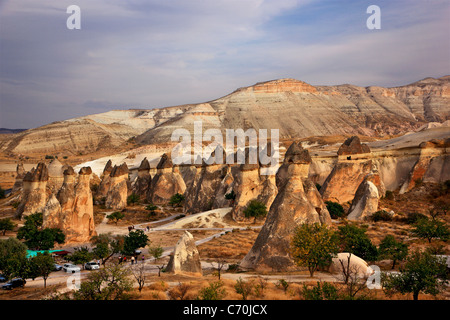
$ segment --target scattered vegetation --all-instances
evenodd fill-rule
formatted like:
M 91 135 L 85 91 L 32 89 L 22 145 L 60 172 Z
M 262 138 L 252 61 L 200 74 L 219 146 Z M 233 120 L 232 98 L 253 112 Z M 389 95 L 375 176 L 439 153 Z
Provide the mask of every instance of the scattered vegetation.
M 242 298 L 242 300 L 247 300 L 248 296 L 251 294 L 252 294 L 254 286 L 252 281 L 246 281 L 239 277 L 239 278 L 236 282 L 235 286 L 234 286 L 236 293 L 240 294 Z

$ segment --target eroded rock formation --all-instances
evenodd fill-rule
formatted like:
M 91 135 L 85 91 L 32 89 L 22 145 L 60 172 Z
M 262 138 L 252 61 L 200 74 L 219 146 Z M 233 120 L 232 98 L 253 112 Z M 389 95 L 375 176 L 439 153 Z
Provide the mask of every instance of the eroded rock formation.
M 311 159 L 307 150 L 302 148 L 301 142 L 294 142 L 286 152 L 284 161 L 276 175 L 276 182 L 278 189 L 278 193 L 270 208 L 267 218 L 252 248 L 239 265 L 245 269 L 268 270 L 286 270 L 296 267 L 290 255 L 290 241 L 296 226 L 306 223 L 314 223 L 327 224 L 331 223 L 331 219 L 324 203 L 321 199 L 317 190 L 313 191 L 313 183 L 308 180 L 308 172 Z
M 364 220 L 370 217 L 374 213 L 378 210 L 378 203 L 380 198 L 385 195 L 385 190 L 384 185 L 380 178 L 379 174 L 377 173 L 371 173 L 366 176 L 363 181 L 359 186 L 356 192 L 347 216 L 347 220 Z
M 96 197 L 99 199 L 106 198 L 111 183 L 111 179 L 110 175 L 113 168 L 112 165 L 112 161 L 108 160 L 101 176 L 101 181 L 98 187 L 97 194 L 96 192 Z
M 23 179 L 26 173 L 23 166 L 23 163 L 18 163 L 16 169 L 16 173 L 15 182 L 12 189 L 12 193 L 14 193 L 21 190 L 23 186 Z
M 110 184 L 108 192 L 107 192 L 105 204 L 107 208 L 115 210 L 121 210 L 125 208 L 127 204 L 127 200 L 129 187 L 129 180 L 128 175 L 129 173 L 128 168 L 126 163 L 124 163 L 119 166 L 114 166 L 110 174 Z
M 410 191 L 416 184 L 420 184 L 420 182 L 431 182 L 436 183 L 445 181 L 450 179 L 450 158 L 449 154 L 450 146 L 450 139 L 443 140 L 433 140 L 421 143 L 419 146 L 420 150 L 419 158 L 412 169 L 407 179 L 400 188 L 400 194 Z
M 64 172 L 63 165 L 58 159 L 54 159 L 49 163 L 48 168 L 48 173 L 49 177 L 47 186 L 48 186 L 52 193 L 56 193 L 61 187 L 63 183 L 64 179 L 63 170 Z
M 325 201 L 334 201 L 340 203 L 344 203 L 353 199 L 357 189 L 366 175 L 372 171 L 372 161 L 369 147 L 365 144 L 361 144 L 360 140 L 357 136 L 353 136 L 345 141 L 338 150 L 338 161 L 320 189 L 320 193 Z
M 20 203 L 18 207 L 16 212 L 16 216 L 22 219 L 27 216 L 33 214 L 37 212 L 42 212 L 47 202 L 48 196 L 47 190 L 48 174 L 48 169 L 44 163 L 39 163 L 36 169 L 34 168 L 30 171 L 26 173 L 23 179 L 23 190 Z

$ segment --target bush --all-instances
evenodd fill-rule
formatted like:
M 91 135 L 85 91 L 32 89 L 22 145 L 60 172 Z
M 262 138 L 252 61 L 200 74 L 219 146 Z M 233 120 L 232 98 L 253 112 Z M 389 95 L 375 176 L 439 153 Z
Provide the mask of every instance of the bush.
M 359 228 L 358 226 L 351 224 L 346 224 L 348 225 L 338 227 L 338 232 L 337 232 L 341 246 L 341 252 L 348 252 L 353 254 L 367 261 L 376 261 L 378 256 L 378 251 L 376 247 L 369 238 L 366 233 L 366 228 Z
M 344 216 L 345 214 L 344 208 L 339 203 L 330 201 L 326 201 L 327 210 L 328 210 L 332 219 L 336 219 Z
M 222 281 L 218 281 L 216 282 L 212 282 L 206 287 L 202 288 L 199 292 L 197 299 L 202 300 L 222 300 L 225 296 L 226 293 L 224 287 L 223 289 L 223 285 L 224 285 Z
M 380 210 L 372 214 L 369 218 L 371 220 L 375 222 L 380 221 L 392 221 L 392 217 L 388 212 L 384 210 Z
M 248 296 L 253 293 L 253 283 L 250 281 L 244 281 L 243 279 L 239 278 L 236 282 L 235 286 L 235 291 L 242 296 L 242 300 L 247 300 Z
M 384 197 L 384 198 L 388 200 L 392 200 L 396 199 L 394 197 L 394 193 L 392 191 L 388 190 L 387 189 Z
M 300 289 L 300 295 L 306 300 L 336 300 L 339 298 L 338 289 L 332 284 L 325 282 L 322 285 L 319 281 L 315 286 L 310 289 L 304 284 L 302 289 Z
M 134 193 L 133 193 L 129 196 L 128 196 L 127 200 L 127 204 L 129 205 L 133 205 L 138 204 L 140 200 L 140 196 Z
M 170 198 L 169 205 L 174 206 L 181 206 L 182 202 L 185 200 L 185 196 L 179 193 L 177 193 Z
M 318 191 L 320 191 L 321 187 L 321 185 L 317 183 L 315 185 Z

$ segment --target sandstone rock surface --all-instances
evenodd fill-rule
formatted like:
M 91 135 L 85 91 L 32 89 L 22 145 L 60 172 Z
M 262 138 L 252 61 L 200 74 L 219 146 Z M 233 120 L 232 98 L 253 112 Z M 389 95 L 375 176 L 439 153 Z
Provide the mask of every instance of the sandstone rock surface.
M 294 231 L 297 226 L 305 223 L 312 223 L 329 224 L 331 219 L 325 205 L 321 199 L 319 193 L 311 190 L 312 184 L 307 177 L 311 159 L 307 150 L 303 149 L 301 143 L 300 142 L 292 144 L 286 152 L 283 164 L 279 169 L 276 176 L 276 180 L 278 189 L 278 193 L 270 208 L 267 218 L 252 248 L 242 261 L 239 266 L 245 269 L 262 270 L 288 270 L 296 267 L 290 254 L 290 242 Z

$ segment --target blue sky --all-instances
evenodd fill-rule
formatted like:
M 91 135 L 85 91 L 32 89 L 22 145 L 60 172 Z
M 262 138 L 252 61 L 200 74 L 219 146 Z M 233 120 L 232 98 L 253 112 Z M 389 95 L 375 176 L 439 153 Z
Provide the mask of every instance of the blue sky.
M 208 101 L 225 95 L 240 87 L 271 79 L 294 78 L 316 85 L 331 85 L 347 83 L 363 86 L 373 85 L 392 86 L 407 84 L 429 76 L 439 77 L 450 73 L 450 2 L 446 0 L 370 1 L 304 0 L 164 0 L 159 1 L 89 0 L 0 0 L 0 127 L 17 128 L 32 128 L 55 121 L 116 109 L 150 108 Z M 374 4 L 381 8 L 381 30 L 370 30 L 366 28 L 367 7 Z M 76 3 L 81 9 L 81 30 L 68 30 L 66 7 Z

